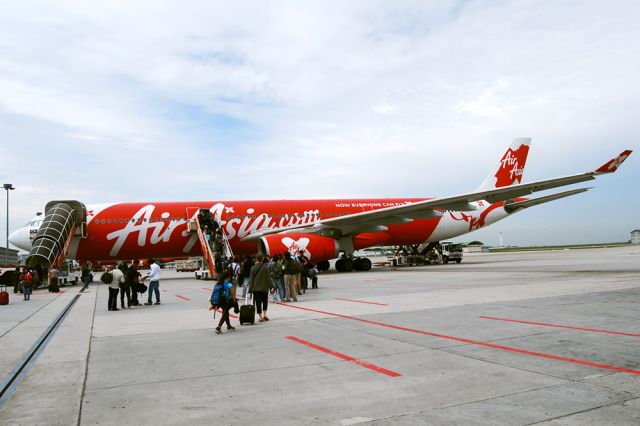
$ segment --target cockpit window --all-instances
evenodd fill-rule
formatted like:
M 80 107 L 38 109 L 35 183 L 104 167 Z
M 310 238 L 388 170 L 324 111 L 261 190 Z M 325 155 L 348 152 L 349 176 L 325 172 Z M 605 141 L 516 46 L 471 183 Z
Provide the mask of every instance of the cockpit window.
M 44 220 L 40 220 L 36 219 L 37 220 L 32 220 L 26 223 L 25 226 L 26 227 L 40 227 L 43 221 Z

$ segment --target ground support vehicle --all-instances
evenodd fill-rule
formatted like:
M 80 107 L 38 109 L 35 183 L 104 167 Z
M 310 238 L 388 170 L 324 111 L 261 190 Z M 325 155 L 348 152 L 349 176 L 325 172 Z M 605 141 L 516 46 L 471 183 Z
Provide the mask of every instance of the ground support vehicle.
M 454 262 L 461 263 L 463 256 L 463 248 L 461 244 L 457 244 L 450 242 L 444 242 L 440 244 L 440 251 L 442 255 L 442 259 L 443 263 Z
M 196 271 L 200 269 L 202 263 L 200 258 L 191 258 L 187 259 L 177 259 L 175 262 L 175 268 L 177 272 L 192 272 Z

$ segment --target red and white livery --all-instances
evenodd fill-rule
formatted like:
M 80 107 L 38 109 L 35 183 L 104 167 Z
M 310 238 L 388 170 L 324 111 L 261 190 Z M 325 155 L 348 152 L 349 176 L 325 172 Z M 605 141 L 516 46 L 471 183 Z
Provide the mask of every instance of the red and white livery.
M 522 183 L 523 175 L 531 140 L 524 138 L 515 140 L 500 159 L 495 169 L 477 189 L 469 193 L 441 198 L 400 198 L 249 201 L 222 200 L 218 201 L 117 203 L 86 205 L 86 235 L 71 240 L 67 256 L 82 261 L 112 261 L 147 257 L 172 258 L 202 255 L 197 235 L 189 231 L 187 224 L 198 209 L 209 209 L 225 231 L 234 254 L 250 254 L 262 252 L 271 256 L 277 253 L 302 251 L 314 262 L 325 262 L 342 254 L 350 257 L 357 250 L 373 246 L 423 244 L 452 238 L 482 228 L 525 208 L 584 192 L 591 188 L 580 188 L 532 199 L 523 198 L 533 193 L 592 180 L 602 174 L 613 173 L 632 152 L 627 150 L 594 171 L 530 183 Z M 11 243 L 25 251 L 31 248 L 33 225 L 19 229 L 9 236 Z M 370 262 L 359 262 L 359 269 L 370 269 Z

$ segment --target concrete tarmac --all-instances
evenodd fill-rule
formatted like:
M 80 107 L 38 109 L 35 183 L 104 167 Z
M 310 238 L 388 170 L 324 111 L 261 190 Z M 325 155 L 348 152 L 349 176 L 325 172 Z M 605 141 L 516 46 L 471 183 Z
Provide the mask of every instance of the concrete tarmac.
M 215 334 L 213 315 L 207 308 L 212 283 L 195 280 L 192 274 L 163 270 L 161 280 L 161 305 L 136 307 L 115 312 L 107 311 L 107 286 L 95 283 L 83 294 L 9 400 L 0 410 L 0 424 L 214 424 L 233 425 L 331 424 L 336 425 L 369 424 L 508 424 L 513 425 L 640 424 L 640 247 L 471 255 L 460 264 L 399 268 L 380 268 L 364 273 L 324 273 L 319 278 L 319 290 L 309 290 L 294 303 L 268 305 L 270 321 L 242 327 L 232 318 L 236 330 Z M 3 375 L 51 316 L 80 288 L 72 287 L 60 296 L 35 293 L 31 305 L 13 298 L 10 306 L 0 307 L 0 347 Z

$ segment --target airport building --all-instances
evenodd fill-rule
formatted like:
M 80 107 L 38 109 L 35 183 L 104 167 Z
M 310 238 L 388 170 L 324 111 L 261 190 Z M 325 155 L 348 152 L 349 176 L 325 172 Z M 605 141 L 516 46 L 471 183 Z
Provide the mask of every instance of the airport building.
M 640 244 L 640 229 L 637 229 L 631 232 L 631 243 L 634 244 Z
M 7 250 L 4 246 L 0 246 L 0 265 L 10 266 L 11 265 L 15 265 L 19 263 L 18 254 L 18 250 L 12 249 Z M 6 263 L 5 261 L 6 258 Z

